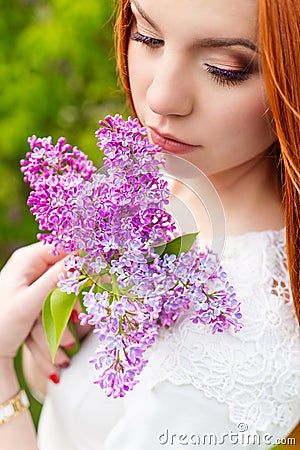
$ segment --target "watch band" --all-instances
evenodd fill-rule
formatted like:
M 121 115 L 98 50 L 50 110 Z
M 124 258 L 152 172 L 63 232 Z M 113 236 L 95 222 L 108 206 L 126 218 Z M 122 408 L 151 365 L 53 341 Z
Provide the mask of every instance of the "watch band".
M 0 425 L 10 421 L 19 415 L 23 411 L 29 408 L 29 401 L 26 393 L 24 390 L 20 390 L 14 397 L 5 402 L 0 405 Z

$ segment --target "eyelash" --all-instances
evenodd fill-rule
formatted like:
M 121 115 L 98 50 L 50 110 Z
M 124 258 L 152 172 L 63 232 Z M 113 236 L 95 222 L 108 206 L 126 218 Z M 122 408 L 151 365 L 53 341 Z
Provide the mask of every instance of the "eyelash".
M 209 64 L 205 64 L 206 70 L 211 76 L 214 81 L 218 84 L 222 86 L 233 86 L 237 85 L 250 78 L 250 73 L 247 69 L 241 70 L 234 70 L 222 69 L 218 67 Z M 146 36 L 138 32 L 134 32 L 131 37 L 132 40 L 141 43 L 150 49 L 154 49 L 164 46 L 164 41 L 162 40 Z
M 211 75 L 212 79 L 218 84 L 225 86 L 232 86 L 237 85 L 249 79 L 250 77 L 250 71 L 246 69 L 242 70 L 234 70 L 222 69 L 218 67 L 209 64 L 205 64 L 207 72 Z
M 164 41 L 154 38 L 143 35 L 138 32 L 136 32 L 132 34 L 131 39 L 135 41 L 139 42 L 143 44 L 149 48 L 156 48 L 161 47 L 164 45 Z

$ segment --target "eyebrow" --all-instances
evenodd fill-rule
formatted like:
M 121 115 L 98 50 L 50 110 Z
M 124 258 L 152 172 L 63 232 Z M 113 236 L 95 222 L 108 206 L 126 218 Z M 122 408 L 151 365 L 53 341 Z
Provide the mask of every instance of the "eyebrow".
M 203 38 L 194 40 L 193 44 L 193 48 L 216 48 L 225 47 L 242 46 L 251 50 L 258 53 L 258 49 L 256 45 L 251 41 L 247 39 L 241 38 Z M 130 3 L 133 4 L 143 19 L 147 21 L 151 26 L 154 29 L 159 32 L 159 28 L 157 24 L 151 19 L 136 0 L 131 0 Z
M 252 50 L 256 52 L 258 52 L 258 48 L 257 47 L 253 42 L 247 39 L 241 38 L 205 38 L 201 39 L 198 39 L 194 41 L 193 47 L 212 48 L 226 47 L 237 46 L 242 46 Z

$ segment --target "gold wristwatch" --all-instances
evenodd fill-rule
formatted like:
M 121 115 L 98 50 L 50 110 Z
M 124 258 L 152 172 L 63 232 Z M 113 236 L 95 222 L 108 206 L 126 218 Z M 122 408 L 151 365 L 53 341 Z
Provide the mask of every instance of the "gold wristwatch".
M 24 390 L 20 390 L 14 397 L 5 402 L 0 405 L 0 425 L 10 421 L 19 415 L 23 411 L 29 408 L 29 401 L 26 393 Z

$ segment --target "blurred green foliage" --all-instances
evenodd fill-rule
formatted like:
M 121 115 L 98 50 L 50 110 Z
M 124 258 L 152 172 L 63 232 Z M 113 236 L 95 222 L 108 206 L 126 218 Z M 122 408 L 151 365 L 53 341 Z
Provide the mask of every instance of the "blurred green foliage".
M 28 187 L 23 181 L 19 162 L 29 149 L 27 138 L 33 134 L 41 137 L 51 135 L 55 142 L 59 136 L 65 136 L 70 144 L 75 145 L 88 154 L 95 164 L 101 164 L 100 152 L 96 146 L 95 131 L 98 127 L 98 120 L 109 114 L 118 112 L 127 115 L 124 98 L 118 86 L 115 65 L 112 31 L 112 0 L 0 0 L 0 211 L 0 269 L 15 248 L 35 241 L 38 229 L 26 203 L 29 191 Z M 21 368 L 21 351 L 15 361 L 21 385 L 26 387 Z M 36 424 L 38 420 L 40 407 L 31 396 L 32 412 Z
M 98 126 L 98 120 L 109 114 L 117 112 L 127 114 L 124 108 L 124 98 L 118 86 L 115 67 L 112 33 L 112 0 L 0 0 L 0 178 L 0 268 L 14 248 L 35 241 L 37 227 L 26 203 L 29 187 L 23 182 L 19 167 L 19 161 L 28 150 L 27 138 L 33 134 L 41 137 L 51 135 L 55 141 L 59 136 L 65 136 L 70 144 L 76 145 L 93 159 L 96 164 L 100 164 L 100 154 L 97 148 L 94 133 Z

